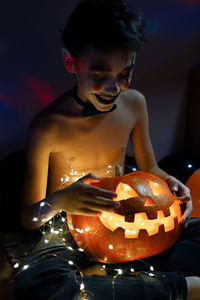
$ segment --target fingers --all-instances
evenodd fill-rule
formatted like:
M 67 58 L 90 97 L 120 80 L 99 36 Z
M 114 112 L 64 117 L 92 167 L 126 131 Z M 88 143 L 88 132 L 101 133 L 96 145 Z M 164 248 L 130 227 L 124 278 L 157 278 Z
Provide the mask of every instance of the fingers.
M 192 200 L 188 201 L 186 205 L 186 209 L 181 219 L 182 222 L 185 223 L 188 221 L 192 213 L 193 209 L 192 201 L 190 201 Z
M 96 177 L 94 174 L 90 173 L 85 176 L 80 178 L 79 181 L 83 182 L 85 184 L 90 184 L 92 182 L 98 182 L 102 179 L 100 177 Z
M 89 173 L 89 174 L 79 179 L 78 181 L 82 182 L 85 186 L 84 187 L 84 191 L 91 194 L 96 194 L 100 196 L 105 197 L 112 198 L 117 197 L 117 194 L 115 192 L 96 187 L 89 185 L 93 182 L 98 182 L 102 179 L 99 177 L 97 177 L 91 173 Z
M 112 207 L 119 207 L 120 205 L 120 203 L 109 198 L 102 197 L 95 195 L 88 195 L 86 199 L 85 197 L 85 202 L 93 203 L 98 204 L 106 205 Z
M 80 208 L 79 212 L 87 216 L 96 216 L 96 217 L 100 215 L 101 213 L 98 211 L 91 210 L 86 208 Z
M 105 198 L 99 197 L 93 197 L 95 198 L 91 198 L 90 201 L 84 201 L 84 206 L 85 204 L 87 208 L 92 209 L 98 210 L 100 211 L 104 210 L 109 211 L 115 211 L 120 205 L 119 203 Z
M 186 202 L 190 200 L 190 197 L 186 195 L 184 195 L 180 197 L 177 197 L 178 200 L 180 200 L 180 202 Z
M 166 179 L 166 181 L 168 184 L 171 191 L 177 193 L 178 191 L 179 196 L 176 198 L 182 202 L 185 202 L 191 200 L 190 192 L 189 188 L 188 188 L 178 180 L 175 178 L 171 176 L 170 177 Z
M 115 192 L 109 190 L 101 189 L 103 188 L 94 187 L 89 185 L 85 187 L 85 191 L 90 194 L 96 195 L 108 198 L 112 198 L 111 199 L 118 196 L 117 195 Z

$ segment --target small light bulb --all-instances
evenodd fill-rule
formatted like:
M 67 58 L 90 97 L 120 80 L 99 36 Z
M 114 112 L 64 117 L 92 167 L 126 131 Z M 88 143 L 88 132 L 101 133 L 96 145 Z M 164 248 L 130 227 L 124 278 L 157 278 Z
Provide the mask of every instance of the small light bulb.
M 117 271 L 120 276 L 123 272 L 121 269 L 118 269 Z
M 40 207 L 43 207 L 45 204 L 45 202 L 41 202 L 40 205 Z
M 73 265 L 73 261 L 68 261 L 68 264 Z
M 24 265 L 22 269 L 25 270 L 27 270 L 29 266 L 30 265 Z
M 15 263 L 13 267 L 16 268 L 20 267 L 19 266 L 19 263 Z
M 35 222 L 39 221 L 38 220 L 37 216 L 36 218 L 35 216 L 32 220 Z
M 80 285 L 80 289 L 83 290 L 85 286 L 84 285 L 82 282 Z

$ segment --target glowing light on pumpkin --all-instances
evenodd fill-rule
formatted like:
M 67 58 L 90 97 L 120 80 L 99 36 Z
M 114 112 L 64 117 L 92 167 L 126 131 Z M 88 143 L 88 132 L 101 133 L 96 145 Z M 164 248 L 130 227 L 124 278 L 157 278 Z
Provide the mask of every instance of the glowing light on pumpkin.
M 104 212 L 100 218 L 101 221 L 104 225 L 106 227 L 112 231 L 116 230 L 118 226 L 125 230 L 125 238 L 137 238 L 141 229 L 147 230 L 149 236 L 153 235 L 159 232 L 159 225 L 163 223 L 166 232 L 172 230 L 174 227 L 174 219 L 177 215 L 175 213 L 177 206 L 174 202 L 170 208 L 170 216 L 166 217 L 161 209 L 157 211 L 157 219 L 153 220 L 149 220 L 145 212 L 140 213 L 136 213 L 134 219 L 134 223 L 126 222 L 125 217 L 114 213 Z M 116 189 L 117 197 L 113 200 L 118 201 L 125 199 L 137 197 L 139 196 L 137 192 L 128 185 L 120 182 Z M 167 190 L 163 189 L 159 184 L 155 182 L 149 181 L 153 194 L 156 196 L 167 193 Z M 146 197 L 144 206 L 148 206 L 155 205 L 155 203 L 150 197 Z M 139 189 L 145 194 L 147 193 L 145 189 L 140 186 Z M 180 221 L 180 214 L 179 219 Z
M 166 183 L 160 179 L 151 174 L 138 171 L 127 175 L 123 176 L 102 179 L 102 180 L 94 185 L 105 189 L 109 189 L 116 192 L 117 196 L 114 201 L 120 202 L 120 207 L 116 208 L 114 212 L 108 212 L 104 211 L 99 217 L 78 216 L 68 214 L 68 222 L 69 228 L 78 245 L 82 244 L 82 247 L 87 254 L 93 258 L 102 262 L 111 263 L 123 262 L 155 255 L 169 248 L 179 237 L 182 229 L 181 218 L 182 214 L 179 202 L 171 193 Z M 86 227 L 90 228 L 89 232 L 84 231 Z

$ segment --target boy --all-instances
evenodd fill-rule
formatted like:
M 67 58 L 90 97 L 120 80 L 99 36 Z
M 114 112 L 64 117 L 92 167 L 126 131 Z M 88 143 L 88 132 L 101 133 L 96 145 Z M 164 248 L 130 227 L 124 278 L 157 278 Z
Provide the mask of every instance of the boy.
M 139 92 L 128 88 L 130 84 L 139 45 L 144 39 L 143 35 L 144 23 L 143 19 L 131 11 L 126 1 L 98 0 L 82 0 L 71 15 L 69 21 L 62 34 L 62 39 L 65 47 L 63 51 L 65 69 L 76 77 L 77 85 L 71 90 L 63 94 L 35 117 L 30 126 L 27 150 L 27 169 L 24 187 L 24 194 L 21 209 L 21 219 L 22 225 L 29 229 L 37 228 L 47 222 L 61 210 L 73 214 L 97 216 L 103 211 L 115 210 L 117 204 L 112 200 L 116 195 L 112 192 L 91 186 L 90 183 L 104 176 L 116 176 L 116 166 L 120 165 L 123 171 L 127 144 L 129 135 L 139 170 L 150 172 L 167 181 L 172 191 L 180 192 L 180 200 L 186 203 L 186 210 L 182 219 L 185 224 L 191 215 L 192 207 L 189 189 L 176 179 L 160 169 L 156 162 L 148 131 L 148 117 L 144 95 Z M 43 298 L 50 299 L 72 299 L 76 290 L 70 283 L 72 279 L 69 275 L 71 271 L 65 262 L 65 278 L 69 279 L 63 286 L 57 277 L 51 278 L 57 287 L 53 288 L 46 269 L 42 274 L 46 274 L 44 286 L 40 281 L 43 261 L 40 250 L 44 248 L 44 237 L 35 250 L 33 259 L 40 257 L 40 266 L 36 268 L 37 262 L 31 269 L 26 271 L 28 282 L 20 289 L 20 282 L 26 280 L 22 273 L 16 277 L 13 287 L 13 299 L 21 299 L 31 293 L 33 299 Z M 181 272 L 167 274 L 168 282 L 156 284 L 148 283 L 152 291 L 152 300 L 157 294 L 164 299 L 166 291 L 171 295 L 184 298 L 186 294 L 186 281 L 189 291 L 191 282 L 197 291 L 200 282 L 198 277 L 188 277 L 186 280 Z M 90 275 L 94 274 L 105 275 L 98 263 L 91 267 L 80 263 L 79 267 L 85 274 Z M 137 299 L 141 298 L 131 279 L 127 277 L 123 293 L 120 288 L 120 281 L 116 285 L 119 289 L 118 296 L 128 295 L 126 284 L 131 284 L 131 288 Z M 61 245 L 54 243 L 45 248 L 48 253 L 57 253 L 56 258 L 63 256 L 66 251 Z M 101 289 L 112 279 L 100 275 L 97 283 L 100 291 L 95 293 L 96 299 L 102 299 Z M 58 276 L 62 275 L 63 265 L 59 270 L 60 261 L 54 261 L 51 268 L 59 269 Z M 92 288 L 94 276 L 86 276 L 88 286 Z M 106 299 L 110 299 L 110 291 L 104 290 L 108 292 Z M 145 286 L 141 278 L 140 287 Z

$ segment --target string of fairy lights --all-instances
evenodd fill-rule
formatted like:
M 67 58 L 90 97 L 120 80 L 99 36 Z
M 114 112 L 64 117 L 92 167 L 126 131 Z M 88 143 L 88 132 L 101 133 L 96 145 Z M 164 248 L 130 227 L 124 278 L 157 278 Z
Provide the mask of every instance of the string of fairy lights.
M 65 236 L 69 231 L 67 221 L 67 219 L 63 216 L 65 213 L 61 211 L 55 217 L 51 219 L 43 226 L 40 229 L 44 237 L 42 242 L 46 245 L 49 244 L 54 237 L 72 253 L 84 252 L 84 249 L 76 246 L 75 247 L 67 242 Z M 73 267 L 74 272 L 74 276 L 76 283 L 79 288 L 79 294 L 77 295 L 77 299 L 84 299 L 86 300 L 95 299 L 94 293 L 89 290 L 85 289 L 85 281 L 84 283 L 85 277 L 84 273 L 75 263 L 71 258 L 74 255 L 70 255 L 70 260 L 59 257 L 59 259 L 63 260 L 69 265 Z M 115 300 L 115 283 L 118 278 L 123 275 L 138 278 L 138 273 L 133 267 L 124 269 L 118 268 L 116 269 L 110 268 L 109 264 L 102 264 L 101 269 L 105 271 L 111 271 L 116 274 L 112 276 L 112 290 L 113 300 Z M 24 264 L 22 268 L 19 267 L 23 261 L 15 263 L 14 267 L 17 271 L 17 276 L 20 272 L 24 272 L 39 261 L 41 258 L 37 258 L 30 264 Z M 157 275 L 155 271 L 153 266 L 142 260 L 138 260 L 146 265 L 149 271 L 143 272 L 149 277 L 160 277 L 161 275 Z M 50 204 L 43 201 L 40 204 L 40 208 L 45 206 Z M 39 220 L 40 216 L 39 214 L 38 216 L 33 218 L 33 221 L 36 222 Z M 56 253 L 52 253 L 51 256 L 58 256 Z M 80 227 L 75 229 L 81 233 Z M 43 258 L 46 256 L 44 255 L 41 257 Z
M 37 222 L 41 219 L 42 223 L 46 223 L 39 228 L 44 237 L 42 242 L 46 245 L 50 244 L 52 238 L 56 237 L 63 246 L 65 246 L 68 251 L 71 251 L 72 254 L 76 252 L 84 252 L 84 249 L 77 246 L 73 247 L 73 245 L 69 244 L 65 236 L 69 231 L 65 212 L 61 211 L 54 217 L 49 219 L 50 220 L 45 219 L 41 213 L 41 209 L 46 206 L 50 206 L 50 204 L 45 202 L 46 201 L 41 201 L 39 207 L 39 211 L 37 216 L 32 219 L 33 222 Z M 67 264 L 73 267 L 74 272 L 74 276 L 76 283 L 80 290 L 78 296 L 77 294 L 77 299 L 84 299 L 86 300 L 95 299 L 94 293 L 86 289 L 84 281 L 85 276 L 81 269 L 75 263 L 71 258 L 73 255 L 68 259 L 64 259 Z M 119 276 L 130 276 L 134 278 L 140 277 L 139 272 L 132 267 L 127 268 L 123 269 L 119 268 L 115 269 L 111 268 L 109 264 L 102 264 L 101 269 L 105 271 L 112 271 L 113 275 L 112 278 L 112 282 L 113 300 L 115 300 L 115 282 Z M 41 258 L 37 258 L 30 264 L 25 264 L 23 266 L 24 259 L 21 259 L 12 266 L 16 269 L 16 275 L 29 269 L 33 264 L 38 262 Z M 85 175 L 85 172 L 80 174 L 72 169 L 69 175 L 64 176 L 60 179 L 61 187 L 65 184 L 70 182 L 73 177 L 73 181 L 77 180 L 81 177 Z M 147 277 L 152 278 L 165 277 L 165 275 L 157 274 L 153 266 L 149 264 L 145 261 L 138 259 L 137 261 L 143 262 L 146 266 L 147 271 L 144 271 Z M 111 165 L 109 165 L 105 175 L 112 176 L 113 171 Z M 74 228 L 80 233 L 82 233 L 81 228 Z M 187 168 L 192 168 L 192 164 L 188 164 Z M 137 170 L 134 166 L 131 170 L 135 171 Z M 59 256 L 55 253 L 52 253 L 53 256 Z M 24 267 L 20 268 L 21 265 Z M 64 258 L 58 257 L 62 259 Z

